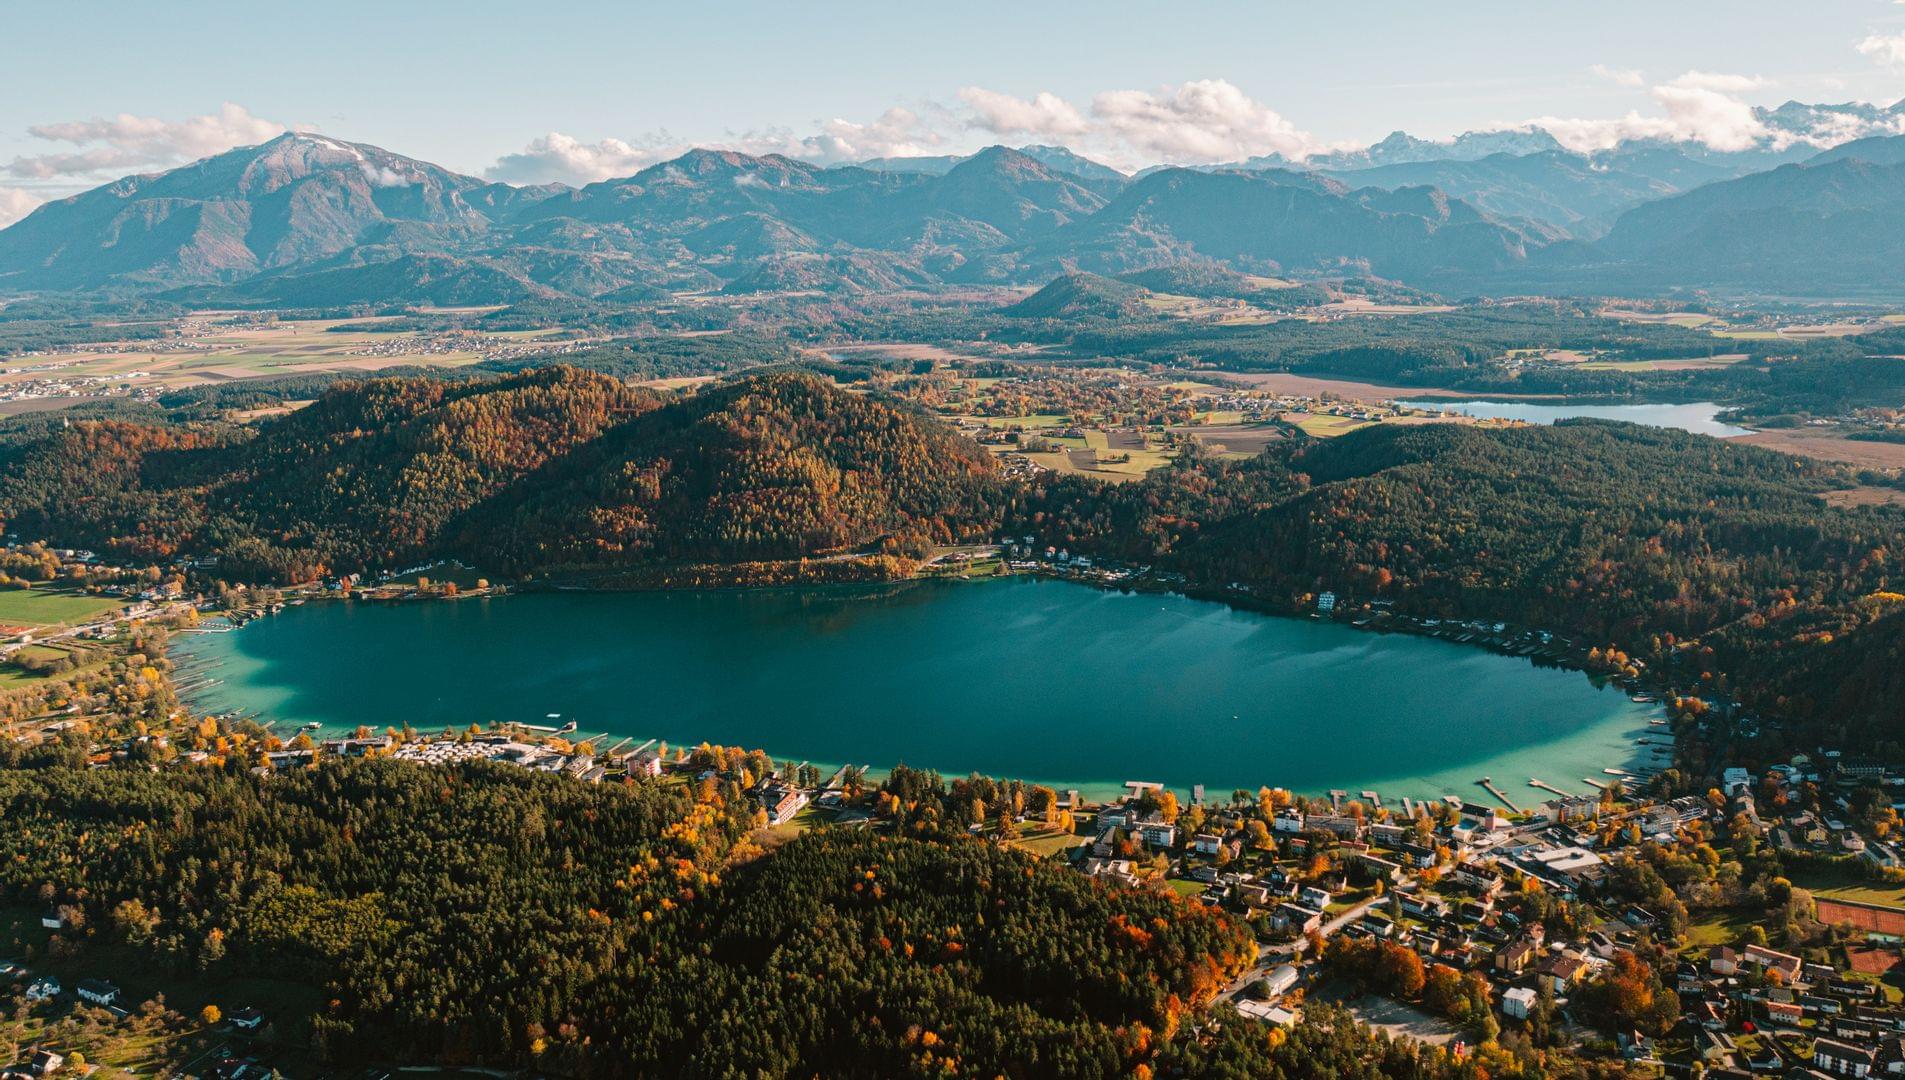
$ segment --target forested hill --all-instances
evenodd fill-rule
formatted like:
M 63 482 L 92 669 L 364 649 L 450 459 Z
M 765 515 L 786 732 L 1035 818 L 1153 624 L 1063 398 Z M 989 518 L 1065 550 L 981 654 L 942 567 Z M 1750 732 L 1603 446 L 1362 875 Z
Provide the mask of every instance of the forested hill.
M 14 530 L 148 560 L 217 556 L 220 574 L 235 580 L 304 581 L 317 574 L 393 567 L 432 557 L 466 555 L 526 573 L 554 562 L 624 566 L 674 558 L 713 562 L 799 558 L 882 542 L 896 550 L 986 532 L 987 487 L 996 482 L 988 457 L 937 422 L 801 373 L 769 373 L 670 403 L 605 376 L 555 366 L 482 381 L 386 379 L 337 386 L 303 411 L 250 430 L 81 422 L 0 454 L 0 517 Z
M 855 551 L 877 543 L 892 550 L 989 537 L 999 502 L 997 473 L 988 454 L 937 420 L 873 397 L 847 392 L 811 375 L 783 372 L 749 378 L 684 399 L 624 424 L 523 478 L 513 489 L 473 513 L 455 546 L 504 571 L 521 572 L 548 566 L 789 559 L 818 553 Z
M 1825 505 L 1819 493 L 1856 481 L 1840 467 L 1674 431 L 1577 421 L 1556 426 L 1490 430 L 1450 425 L 1377 427 L 1350 437 L 1292 443 L 1251 461 L 1187 460 L 1137 483 L 1115 488 L 1056 479 L 1020 508 L 1015 528 L 1037 529 L 1047 542 L 1136 561 L 1172 565 L 1204 588 L 1289 609 L 1327 588 L 1360 599 L 1387 599 L 1402 611 L 1420 616 L 1501 619 L 1564 630 L 1586 643 L 1613 644 L 1692 685 L 1735 692 L 1806 729 L 1895 742 L 1905 715 L 1896 658 L 1905 629 L 1905 602 L 1892 561 L 1905 544 L 1905 516 L 1895 508 L 1840 509 Z

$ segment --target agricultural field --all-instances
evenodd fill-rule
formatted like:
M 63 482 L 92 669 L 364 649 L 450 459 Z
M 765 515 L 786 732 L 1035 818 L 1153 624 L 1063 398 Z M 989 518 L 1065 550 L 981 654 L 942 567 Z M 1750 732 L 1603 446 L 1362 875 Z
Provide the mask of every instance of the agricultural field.
M 1254 457 L 1270 444 L 1285 437 L 1283 430 L 1272 424 L 1233 423 L 1229 424 L 1214 424 L 1181 429 L 1182 433 L 1218 454 L 1236 457 Z
M 1174 455 L 1156 437 L 1141 432 L 1122 430 L 1083 429 L 1078 438 L 1043 437 L 1056 448 L 1049 451 L 1024 454 L 1028 459 L 1054 472 L 1087 475 L 1115 481 L 1135 480 L 1168 463 Z
M 1292 413 L 1289 418 L 1297 428 L 1314 437 L 1325 438 L 1333 438 L 1367 426 L 1368 422 L 1349 417 L 1324 414 Z
M 393 316 L 354 319 L 287 322 L 233 328 L 215 325 L 177 338 L 76 351 L 13 357 L 0 366 L 0 396 L 32 390 L 35 403 L 58 399 L 58 395 L 83 396 L 136 391 L 162 392 L 197 385 L 265 377 L 331 372 L 371 372 L 403 365 L 456 367 L 480 361 L 479 347 L 531 342 L 554 331 L 512 331 L 471 337 L 380 332 L 370 327 Z M 356 329 L 334 332 L 331 328 L 347 324 Z
M 1747 358 L 1747 353 L 1727 353 L 1704 358 L 1663 359 L 1614 361 L 1600 360 L 1583 361 L 1579 366 L 1581 370 L 1612 370 L 1633 372 L 1693 370 L 1727 367 Z
M 125 606 L 122 600 L 40 588 L 0 590 L 0 629 L 6 628 L 39 630 L 49 627 L 76 625 Z
M 1610 307 L 1601 310 L 1600 315 L 1629 322 L 1669 325 L 1691 328 L 1714 324 L 1719 321 L 1713 316 L 1692 312 L 1645 312 Z
M 1171 317 L 1228 326 L 1261 325 L 1290 316 L 1253 305 L 1244 300 L 1231 298 L 1202 298 L 1163 293 L 1149 293 L 1140 302 L 1152 312 Z
M 1734 443 L 1759 446 L 1788 453 L 1869 468 L 1890 469 L 1905 469 L 1905 444 L 1850 439 L 1832 428 L 1769 428 L 1729 440 Z

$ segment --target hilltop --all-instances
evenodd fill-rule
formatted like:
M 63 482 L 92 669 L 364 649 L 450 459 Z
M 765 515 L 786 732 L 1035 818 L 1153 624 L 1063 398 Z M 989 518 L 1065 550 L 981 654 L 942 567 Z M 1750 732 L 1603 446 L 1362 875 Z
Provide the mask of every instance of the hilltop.
M 961 538 L 991 515 L 991 459 L 939 423 L 893 403 L 841 390 L 813 375 L 769 371 L 672 402 L 609 377 L 559 365 L 481 379 L 392 378 L 336 385 L 308 407 L 244 433 L 205 425 L 173 427 L 87 420 L 4 450 L 0 518 L 15 527 L 142 559 L 216 555 L 221 572 L 240 579 L 300 580 L 439 557 L 466 556 L 520 574 L 544 569 L 789 559 L 877 547 L 896 552 Z

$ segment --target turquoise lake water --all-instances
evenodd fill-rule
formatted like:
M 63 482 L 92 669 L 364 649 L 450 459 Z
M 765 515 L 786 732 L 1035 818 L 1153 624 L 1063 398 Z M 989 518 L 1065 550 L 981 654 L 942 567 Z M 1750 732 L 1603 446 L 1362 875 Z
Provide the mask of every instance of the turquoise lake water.
M 1750 434 L 1750 430 L 1716 420 L 1723 407 L 1713 403 L 1598 405 L 1511 402 L 1422 400 L 1418 401 L 1398 401 L 1399 405 L 1422 410 L 1439 410 L 1483 418 L 1518 420 L 1550 425 L 1558 420 L 1582 417 L 1625 421 L 1647 426 L 1675 428 L 1695 433 L 1724 438 Z
M 880 589 L 793 589 L 642 593 L 558 593 L 411 603 L 312 602 L 229 633 L 181 636 L 173 656 L 221 681 L 193 695 L 197 709 L 256 711 L 285 729 L 312 720 L 330 729 L 411 724 L 421 730 L 504 721 L 576 720 L 582 733 L 738 745 L 821 765 L 898 763 L 1038 781 L 1102 796 L 1130 779 L 1205 785 L 1214 798 L 1268 784 L 1308 792 L 1375 789 L 1388 797 L 1454 794 L 1484 798 L 1475 781 L 1487 773 L 1520 804 L 1541 801 L 1529 777 L 1585 794 L 1604 767 L 1630 765 L 1657 709 L 1574 673 L 1443 641 L 1256 614 L 1174 595 L 1127 595 L 1056 581 L 1015 578 L 981 583 L 920 582 Z

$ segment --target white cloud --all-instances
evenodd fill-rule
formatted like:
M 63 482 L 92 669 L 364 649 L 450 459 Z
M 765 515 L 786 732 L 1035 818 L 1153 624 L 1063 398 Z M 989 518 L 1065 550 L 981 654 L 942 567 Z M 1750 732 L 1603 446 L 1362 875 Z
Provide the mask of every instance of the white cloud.
M 1749 149 L 1770 133 L 1751 105 L 1739 96 L 1766 83 L 1761 79 L 1739 75 L 1690 71 L 1668 82 L 1651 87 L 1650 94 L 1662 112 L 1653 116 L 1631 111 L 1623 117 L 1596 119 L 1539 117 L 1520 126 L 1544 128 L 1571 151 L 1584 152 L 1609 149 L 1626 139 L 1652 139 L 1701 143 L 1721 152 Z
M 0 186 L 0 228 L 4 228 L 23 218 L 39 205 L 43 200 L 29 192 L 16 188 Z
M 1890 35 L 1870 35 L 1860 41 L 1856 47 L 1859 52 L 1878 63 L 1893 66 L 1905 66 L 1905 33 Z M 1905 0 L 1898 0 L 1904 4 Z
M 1101 132 L 1151 160 L 1178 163 L 1205 163 L 1229 161 L 1275 153 L 1292 159 L 1305 157 L 1321 148 L 1315 139 L 1226 80 L 1208 78 L 1153 92 L 1134 90 L 1107 91 L 1094 96 L 1091 112 Z
M 630 174 L 673 155 L 681 148 L 671 140 L 660 144 L 635 144 L 612 138 L 588 144 L 561 132 L 551 132 L 532 141 L 520 152 L 505 155 L 485 172 L 489 179 L 518 184 L 557 182 L 580 185 Z
M 1092 126 L 1073 104 L 1049 92 L 1041 92 L 1029 100 L 975 86 L 967 86 L 958 92 L 960 99 L 974 111 L 967 125 L 1000 136 L 1033 136 L 1052 139 L 1086 134 Z
M 924 123 L 917 114 L 907 108 L 893 107 L 872 122 L 863 124 L 837 118 L 821 123 L 819 132 L 801 140 L 798 149 L 788 155 L 827 164 L 864 160 L 876 157 L 909 157 L 926 155 L 943 143 L 943 137 Z
M 1603 64 L 1596 63 L 1590 66 L 1588 70 L 1597 77 L 1631 89 L 1638 89 L 1645 86 L 1645 80 L 1641 71 L 1629 69 L 1615 69 Z
M 825 165 L 883 157 L 919 156 L 931 152 L 945 140 L 910 110 L 895 106 L 866 124 L 838 118 L 818 123 L 816 133 L 803 137 L 777 129 L 730 134 L 727 138 L 690 143 L 663 132 L 652 133 L 632 142 L 610 137 L 590 144 L 560 132 L 551 132 L 530 142 L 522 151 L 505 155 L 484 172 L 489 179 L 518 184 L 557 182 L 580 185 L 631 175 L 649 166 L 675 158 L 695 147 L 736 151 L 756 155 L 777 154 Z
M 286 130 L 283 124 L 257 117 L 241 106 L 227 102 L 214 113 L 173 121 L 124 113 L 115 117 L 44 124 L 30 127 L 28 133 L 45 141 L 67 144 L 76 149 L 15 158 L 4 170 L 15 177 L 41 180 L 78 177 L 152 167 L 166 167 L 202 158 L 238 146 L 264 142 Z

